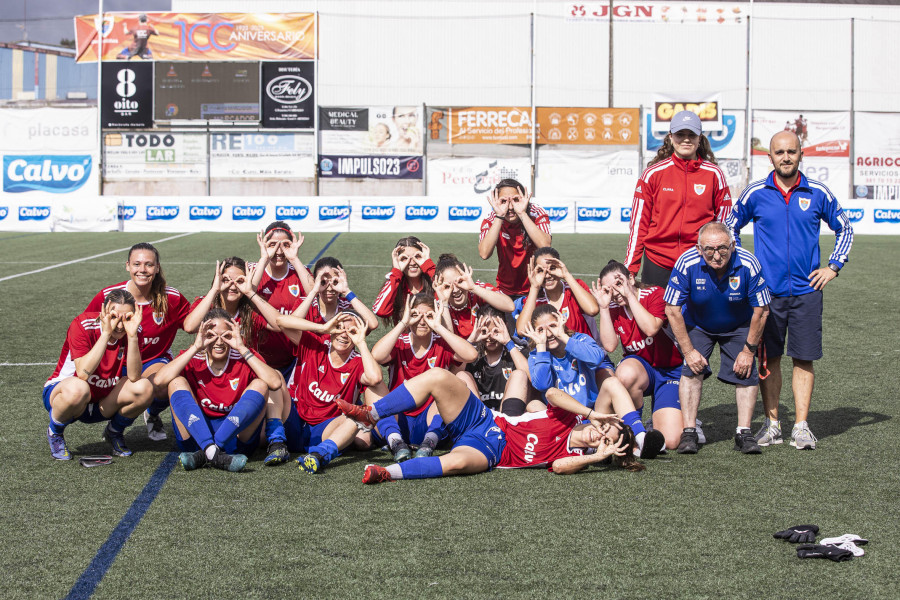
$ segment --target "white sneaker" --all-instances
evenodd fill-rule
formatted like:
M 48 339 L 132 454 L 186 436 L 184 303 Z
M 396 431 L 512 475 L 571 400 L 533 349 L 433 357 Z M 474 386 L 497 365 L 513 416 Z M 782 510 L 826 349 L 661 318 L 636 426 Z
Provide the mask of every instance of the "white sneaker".
M 754 436 L 757 442 L 762 448 L 770 445 L 783 444 L 783 439 L 780 424 L 778 421 L 772 422 L 766 419 L 762 426 Z
M 803 423 L 794 425 L 792 432 L 790 445 L 800 450 L 808 449 L 813 450 L 816 448 L 817 439 L 810 430 L 807 423 L 803 422 Z
M 703 422 L 699 419 L 696 419 L 696 431 L 698 438 L 698 444 L 702 445 L 706 443 L 706 438 L 704 433 L 701 427 Z
M 151 415 L 145 410 L 143 414 L 143 419 L 147 429 L 149 439 L 153 441 L 162 441 L 167 439 L 167 435 L 164 428 L 161 418 L 157 415 Z

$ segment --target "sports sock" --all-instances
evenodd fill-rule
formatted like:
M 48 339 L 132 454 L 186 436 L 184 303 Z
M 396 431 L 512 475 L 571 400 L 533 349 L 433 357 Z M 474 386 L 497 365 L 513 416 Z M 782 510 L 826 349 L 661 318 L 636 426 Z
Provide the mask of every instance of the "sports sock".
M 641 416 L 639 412 L 635 410 L 625 414 L 622 418 L 622 421 L 634 431 L 636 437 L 640 434 L 645 434 L 646 430 L 641 420 Z
M 522 399 L 510 397 L 503 400 L 501 407 L 503 413 L 509 416 L 520 416 L 524 414 L 526 410 L 526 404 Z
M 200 448 L 204 449 L 213 444 L 213 436 L 208 423 L 200 408 L 191 393 L 185 390 L 178 390 L 171 395 L 171 408 L 177 418 L 188 430 L 190 436 Z
M 286 443 L 286 434 L 282 420 L 277 418 L 270 418 L 266 420 L 265 427 L 266 438 L 269 443 L 279 442 Z
M 312 453 L 314 452 L 320 454 L 323 458 L 323 466 L 327 464 L 340 455 L 340 451 L 336 443 L 330 439 L 326 439 L 316 445 L 309 448 L 308 453 Z
M 381 419 L 375 424 L 375 430 L 377 434 L 387 441 L 394 435 L 399 436 L 402 441 L 402 436 L 396 416 L 392 415 Z
M 214 444 L 210 443 L 209 445 L 205 447 L 204 452 L 208 460 L 212 460 L 220 449 Z
M 403 476 L 401 468 L 401 464 L 393 464 L 386 467 L 386 469 L 390 475 L 392 480 L 399 480 L 403 479 Z
M 54 419 L 51 412 L 49 419 L 49 430 L 54 434 L 63 435 L 65 427 L 73 422 L 75 420 L 70 420 L 66 422 L 60 422 Z
M 424 437 L 421 447 L 428 447 L 434 449 L 437 445 L 439 441 L 439 435 L 433 431 L 428 431 Z
M 115 433 L 120 434 L 135 421 L 135 419 L 126 417 L 120 413 L 116 413 L 111 419 L 109 425 L 110 430 Z
M 407 411 L 415 409 L 417 405 L 414 399 L 407 389 L 404 383 L 396 388 L 380 400 L 376 401 L 372 407 L 372 415 L 376 420 L 391 415 L 395 415 Z
M 265 397 L 257 391 L 248 389 L 240 397 L 219 427 L 214 436 L 214 440 L 217 446 L 224 448 L 238 433 L 251 424 L 265 407 Z
M 435 478 L 440 477 L 444 474 L 439 457 L 417 457 L 399 464 L 402 476 L 396 479 L 412 479 Z
M 168 408 L 170 404 L 169 399 L 163 398 L 158 398 L 154 397 L 149 408 L 147 410 L 148 413 L 153 416 L 157 416 L 163 412 Z
M 434 445 L 431 447 L 436 447 L 437 443 L 446 435 L 445 424 L 440 414 L 435 414 L 428 426 L 426 431 L 425 440 L 428 440 L 430 435 L 434 438 Z
M 388 447 L 390 448 L 391 452 L 395 452 L 400 445 L 406 445 L 399 433 L 392 432 L 388 437 L 387 440 Z

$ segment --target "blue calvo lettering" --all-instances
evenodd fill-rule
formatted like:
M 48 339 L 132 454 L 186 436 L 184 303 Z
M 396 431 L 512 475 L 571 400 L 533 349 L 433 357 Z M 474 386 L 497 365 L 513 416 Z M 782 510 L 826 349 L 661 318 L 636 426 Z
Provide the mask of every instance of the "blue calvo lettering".
M 233 206 L 232 216 L 233 220 L 260 220 L 265 214 L 265 206 L 249 206 L 243 205 L 241 206 Z
M 865 209 L 861 208 L 844 208 L 843 210 L 847 217 L 850 222 L 853 223 L 861 221 L 864 216 Z
M 304 219 L 308 216 L 309 208 L 308 206 L 276 206 L 275 211 L 275 217 L 279 220 L 300 220 Z
M 192 205 L 189 208 L 189 220 L 214 220 L 219 219 L 222 213 L 222 206 Z
M 130 220 L 134 218 L 136 214 L 136 206 L 129 206 L 120 205 L 118 208 L 118 219 L 123 220 Z
M 406 208 L 405 215 L 407 220 L 431 220 L 437 217 L 439 210 L 437 206 L 407 206 Z
M 19 206 L 19 221 L 33 220 L 35 221 L 44 220 L 50 217 L 51 212 L 51 208 L 47 206 Z
M 620 220 L 623 222 L 630 222 L 631 218 L 632 210 L 630 207 L 622 207 L 620 210 Z
M 568 216 L 568 207 L 545 207 L 545 209 L 551 222 L 559 222 L 565 220 Z
M 472 221 L 480 218 L 482 210 L 481 207 L 453 206 L 449 206 L 449 221 L 457 220 Z
M 900 209 L 875 209 L 874 214 L 874 221 L 877 223 L 900 223 Z
M 18 193 L 30 191 L 41 191 L 53 193 L 67 193 L 77 190 L 83 186 L 89 178 L 92 167 L 92 157 L 88 155 L 42 155 L 26 156 L 4 155 L 3 160 L 3 191 L 10 193 Z
M 611 208 L 605 207 L 579 207 L 577 211 L 577 217 L 579 221 L 606 221 L 610 216 L 611 212 Z
M 4 219 L 8 216 L 9 210 L 7 206 L 0 206 L 0 220 Z
M 333 220 L 335 219 L 340 220 L 348 219 L 350 214 L 350 206 L 338 206 L 320 206 L 319 211 L 319 220 Z
M 386 220 L 394 217 L 396 209 L 394 206 L 371 206 L 367 205 L 362 207 L 362 219 L 367 220 Z
M 171 220 L 177 217 L 179 213 L 179 206 L 160 206 L 154 205 L 146 207 L 146 220 Z

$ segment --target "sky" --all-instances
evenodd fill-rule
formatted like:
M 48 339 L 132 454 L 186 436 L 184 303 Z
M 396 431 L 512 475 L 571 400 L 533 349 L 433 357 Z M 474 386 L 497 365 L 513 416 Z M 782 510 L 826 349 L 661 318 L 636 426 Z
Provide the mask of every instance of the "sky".
M 2 0 L 4 9 L 0 15 L 0 42 L 16 42 L 27 38 L 23 33 L 23 24 L 29 41 L 47 43 L 57 45 L 62 38 L 74 39 L 74 15 L 95 14 L 99 12 L 99 0 Z M 139 11 L 143 12 L 166 11 L 171 10 L 171 0 L 104 0 L 104 11 Z

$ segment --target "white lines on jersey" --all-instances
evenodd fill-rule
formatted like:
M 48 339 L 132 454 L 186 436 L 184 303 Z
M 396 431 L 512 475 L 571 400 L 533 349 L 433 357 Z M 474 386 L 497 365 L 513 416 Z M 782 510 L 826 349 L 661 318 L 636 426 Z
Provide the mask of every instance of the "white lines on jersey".
M 9 280 L 28 275 L 34 274 L 61 267 L 77 263 L 88 261 L 95 258 L 123 252 L 129 250 L 131 246 L 122 248 L 82 258 L 56 264 L 30 271 L 0 278 L 0 282 Z M 196 232 L 188 232 L 149 242 L 156 244 L 194 234 Z

